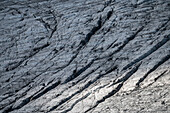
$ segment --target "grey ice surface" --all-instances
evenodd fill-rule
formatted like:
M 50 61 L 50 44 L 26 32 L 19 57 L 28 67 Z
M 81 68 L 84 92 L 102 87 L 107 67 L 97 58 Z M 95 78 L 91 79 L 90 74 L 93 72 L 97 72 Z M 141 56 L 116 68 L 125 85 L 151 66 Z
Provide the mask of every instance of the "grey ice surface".
M 170 113 L 170 0 L 0 0 L 0 113 Z

